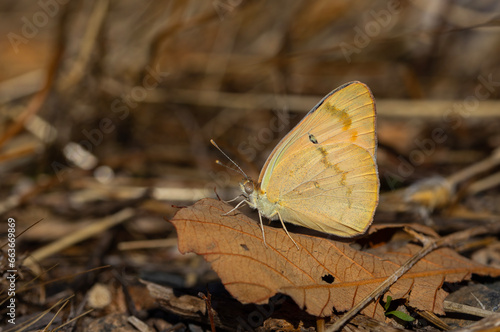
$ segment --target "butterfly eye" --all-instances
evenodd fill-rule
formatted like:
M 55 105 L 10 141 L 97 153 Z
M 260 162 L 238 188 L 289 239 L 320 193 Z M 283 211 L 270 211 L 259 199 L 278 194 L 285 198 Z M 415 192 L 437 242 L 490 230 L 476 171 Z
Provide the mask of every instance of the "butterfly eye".
M 244 190 L 246 194 L 250 194 L 253 193 L 254 189 L 254 185 L 253 181 L 246 181 L 244 184 Z

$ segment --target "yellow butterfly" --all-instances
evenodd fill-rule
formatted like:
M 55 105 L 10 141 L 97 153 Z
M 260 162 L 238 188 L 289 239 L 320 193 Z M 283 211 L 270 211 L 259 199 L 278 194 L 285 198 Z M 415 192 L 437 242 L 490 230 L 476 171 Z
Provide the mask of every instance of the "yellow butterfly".
M 265 239 L 262 216 L 272 220 L 279 219 L 287 234 L 298 247 L 289 234 L 283 221 L 342 237 L 351 237 L 364 233 L 372 221 L 379 194 L 379 182 L 376 161 L 376 142 L 375 129 L 376 113 L 373 95 L 365 84 L 358 82 L 350 82 L 339 87 L 323 98 L 278 144 L 271 153 L 262 169 L 257 184 L 242 172 L 246 178 L 240 185 L 245 199 L 236 207 L 245 202 L 251 207 L 258 210 L 264 243 Z

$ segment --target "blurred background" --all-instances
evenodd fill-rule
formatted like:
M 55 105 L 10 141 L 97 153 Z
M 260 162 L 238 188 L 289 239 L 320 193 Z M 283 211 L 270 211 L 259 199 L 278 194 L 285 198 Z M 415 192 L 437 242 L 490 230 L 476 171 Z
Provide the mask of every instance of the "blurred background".
M 382 192 L 389 193 L 429 178 L 445 178 L 487 159 L 473 175 L 446 199 L 466 215 L 495 215 L 498 211 L 498 169 L 494 152 L 500 144 L 500 15 L 500 2 L 492 0 L 470 1 L 357 0 L 273 1 L 237 0 L 192 1 L 86 1 L 46 0 L 38 1 L 3 1 L 0 5 L 0 212 L 2 219 L 15 218 L 17 234 L 44 219 L 17 239 L 17 259 L 34 256 L 26 265 L 32 271 L 53 267 L 42 277 L 43 281 L 109 264 L 128 277 L 138 276 L 186 287 L 217 278 L 197 257 L 182 258 L 176 250 L 175 231 L 167 221 L 180 207 L 205 197 L 235 198 L 241 176 L 214 163 L 217 159 L 230 164 L 210 143 L 211 138 L 254 179 L 274 146 L 324 95 L 343 84 L 357 79 L 370 87 L 377 101 L 378 161 Z M 27 295 L 22 310 L 29 314 L 34 295 L 44 307 L 69 288 L 77 295 L 82 286 L 114 280 L 111 272 L 92 272 L 82 281 Z M 108 224 L 64 246 L 40 253 L 40 248 L 106 220 Z M 414 222 L 414 219 L 396 219 L 397 214 L 377 214 L 376 222 Z M 434 201 L 427 210 L 427 215 L 441 206 Z M 0 231 L 5 235 L 8 227 L 2 221 Z

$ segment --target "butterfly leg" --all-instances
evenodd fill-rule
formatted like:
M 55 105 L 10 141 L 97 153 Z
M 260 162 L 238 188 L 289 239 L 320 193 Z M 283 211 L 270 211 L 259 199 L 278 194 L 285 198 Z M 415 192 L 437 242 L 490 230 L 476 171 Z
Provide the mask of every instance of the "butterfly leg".
M 234 207 L 234 208 L 227 212 L 221 215 L 225 216 L 236 210 L 242 205 L 245 203 L 248 203 L 246 202 L 248 201 L 244 200 L 240 202 Z
M 244 195 L 239 195 L 234 198 L 230 200 L 224 201 L 226 200 L 221 200 L 225 203 L 230 203 L 234 201 L 243 196 Z
M 280 220 L 283 227 L 283 228 L 288 236 L 295 245 L 299 251 L 299 246 L 297 244 L 291 236 L 288 231 L 282 219 L 280 213 L 279 215 L 279 211 L 277 214 L 278 214 Z
M 258 212 L 260 221 L 260 225 L 262 232 L 263 241 L 266 248 L 268 248 L 265 237 L 265 234 L 263 225 L 262 216 L 260 212 L 260 211 Z

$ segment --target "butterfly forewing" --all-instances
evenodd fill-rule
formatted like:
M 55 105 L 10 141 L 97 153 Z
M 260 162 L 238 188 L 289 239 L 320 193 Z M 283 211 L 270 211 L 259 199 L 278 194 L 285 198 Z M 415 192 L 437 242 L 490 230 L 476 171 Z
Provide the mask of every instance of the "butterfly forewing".
M 313 140 L 319 143 L 349 143 L 358 145 L 367 150 L 374 158 L 376 149 L 375 126 L 375 107 L 372 94 L 365 84 L 358 82 L 350 82 L 336 89 L 329 94 L 314 107 L 299 124 L 282 139 L 269 156 L 260 174 L 259 181 L 261 188 L 266 189 L 277 164 L 281 162 L 285 156 Z

